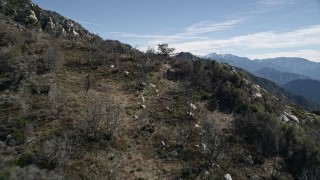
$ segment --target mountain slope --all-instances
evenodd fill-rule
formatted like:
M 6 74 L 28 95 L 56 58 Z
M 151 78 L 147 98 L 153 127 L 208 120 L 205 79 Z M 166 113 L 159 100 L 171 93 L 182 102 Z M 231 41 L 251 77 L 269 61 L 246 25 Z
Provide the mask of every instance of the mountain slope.
M 260 86 L 266 90 L 271 94 L 274 96 L 284 100 L 290 103 L 292 103 L 300 106 L 307 110 L 311 111 L 314 110 L 319 109 L 319 104 L 316 103 L 316 101 L 312 101 L 312 100 L 299 94 L 292 93 L 284 88 L 269 80 L 255 76 L 249 73 L 248 74 L 248 75 L 252 82 Z
M 309 111 L 315 110 L 320 108 L 319 104 L 312 100 L 298 94 L 296 95 L 289 92 L 276 83 L 272 82 L 271 77 L 269 81 L 266 77 L 262 78 L 258 75 L 262 73 L 260 73 L 260 70 L 257 74 L 253 73 L 252 74 L 249 72 L 240 68 L 237 68 L 238 71 L 241 71 L 245 73 L 253 83 L 258 85 L 269 92 L 272 95 L 276 97 L 284 100 L 290 103 L 296 104 L 296 105 L 300 106 Z M 236 56 L 230 55 L 223 55 L 215 53 L 209 55 L 203 58 L 208 59 L 220 59 L 216 61 L 223 62 L 232 62 L 232 64 L 237 64 L 235 63 L 239 62 L 247 61 L 252 62 L 252 61 L 242 57 L 240 61 L 237 60 L 239 60 Z M 283 73 L 273 69 L 267 68 L 265 68 L 263 72 L 267 71 L 267 75 L 266 76 L 270 74 L 273 74 L 277 77 L 274 77 L 279 79 L 278 75 L 279 76 L 284 76 L 287 80 L 293 78 L 303 78 L 305 77 L 301 75 L 298 75 L 290 73 Z M 188 56 L 184 55 L 183 56 L 184 58 L 192 61 L 198 57 L 191 55 L 193 54 L 188 54 Z M 182 53 L 180 53 L 175 57 L 180 58 Z M 226 59 L 228 58 L 233 58 L 232 60 Z
M 203 58 L 208 59 L 215 60 L 219 62 L 227 63 L 233 66 L 242 68 L 250 72 L 257 71 L 255 70 L 261 69 L 256 62 L 244 57 L 239 57 L 234 55 L 228 54 L 224 54 L 212 53 L 203 57 Z
M 66 18 L 57 13 L 50 11 L 44 10 L 39 7 L 31 2 L 31 0 L 15 0 L 9 1 L 5 0 L 1 0 L 0 5 L 1 5 L 0 10 L 1 13 L 9 17 L 20 24 L 26 25 L 29 28 L 40 29 L 46 32 L 50 35 L 54 37 L 61 38 L 73 39 L 78 37 L 87 38 L 94 37 L 98 37 L 90 33 L 79 24 L 72 20 Z M 23 25 L 19 28 L 23 30 Z
M 286 72 L 282 72 L 272 68 L 266 68 L 268 67 L 264 68 L 263 68 L 257 71 L 254 71 L 253 73 L 254 75 L 268 79 L 278 84 L 279 85 L 283 85 L 291 81 L 299 79 L 310 79 L 309 77 L 298 74 L 290 73 Z
M 294 94 L 301 95 L 302 95 L 311 99 L 320 104 L 320 81 L 312 80 L 300 80 L 300 79 L 298 80 L 292 81 L 288 83 L 283 86 L 286 90 Z
M 175 54 L 175 58 L 194 61 L 196 60 L 199 60 L 200 58 L 195 56 L 192 54 L 188 52 L 182 52 L 178 53 L 176 56 Z
M 308 76 L 314 79 L 319 80 L 320 80 L 320 70 L 319 72 L 320 67 L 320 63 L 313 62 L 303 58 L 287 57 L 280 57 L 278 58 L 264 59 L 256 61 L 261 65 L 259 66 L 273 68 L 281 71 L 286 72 L 294 73 L 303 75 Z
M 10 15 L 0 14 L 0 179 L 202 179 L 221 179 L 225 174 L 229 174 L 235 179 L 261 178 L 297 179 L 301 177 L 316 178 L 320 175 L 318 169 L 320 164 L 318 139 L 320 117 L 279 100 L 250 80 L 246 74 L 228 65 L 212 61 L 197 59 L 193 60 L 173 58 L 166 58 L 160 54 L 144 54 L 123 43 L 85 35 L 75 38 L 72 34 L 58 37 L 43 29 L 39 29 Z M 9 11 L 19 7 L 28 11 L 32 5 L 22 1 L 0 1 L 10 3 Z

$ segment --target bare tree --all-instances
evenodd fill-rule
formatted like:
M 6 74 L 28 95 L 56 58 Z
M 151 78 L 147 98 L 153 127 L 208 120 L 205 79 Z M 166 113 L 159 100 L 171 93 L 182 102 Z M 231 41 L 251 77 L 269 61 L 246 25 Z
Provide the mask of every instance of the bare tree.
M 42 61 L 42 66 L 43 64 L 44 69 L 53 71 L 56 70 L 60 69 L 62 66 L 64 57 L 62 53 L 58 47 L 51 45 L 46 49 L 48 50 L 44 53 Z
M 26 91 L 26 83 L 24 80 L 21 84 L 21 85 L 19 89 L 19 96 L 20 102 L 19 100 L 21 112 L 21 116 L 24 118 L 28 116 L 30 109 L 30 104 L 31 104 L 30 100 L 29 95 Z
M 102 105 L 103 107 L 103 100 L 98 97 L 94 98 L 89 102 L 85 108 L 85 132 L 90 136 L 96 136 L 99 129 L 101 125 L 103 116 Z
M 112 98 L 108 98 L 106 104 L 106 120 L 103 125 L 103 129 L 108 139 L 109 139 L 114 135 L 117 130 L 118 126 L 118 120 L 120 113 L 120 106 L 117 104 L 115 102 Z
M 192 137 L 191 133 L 191 129 L 190 126 L 183 124 L 179 124 L 177 127 L 176 135 L 175 140 L 178 145 L 184 145 L 188 143 L 188 139 L 189 139 L 191 135 Z
M 207 164 L 210 165 L 216 161 L 219 155 L 222 151 L 223 139 L 218 130 L 213 120 L 207 117 L 203 120 L 202 125 L 202 133 L 200 139 L 202 148 L 202 152 L 206 161 L 207 161 Z
M 65 133 L 64 135 L 60 136 L 56 136 L 51 139 L 46 140 L 43 144 L 42 148 L 40 152 L 40 158 L 46 166 L 54 166 L 57 168 L 61 168 L 65 166 L 67 164 L 71 157 L 72 153 L 72 143 Z
M 48 108 L 53 116 L 55 117 L 59 117 L 63 101 L 62 93 L 61 92 L 56 84 L 51 84 L 50 89 L 48 93 L 47 99 L 48 98 L 47 104 Z
M 118 120 L 120 113 L 120 106 L 117 104 L 115 102 L 112 98 L 108 97 L 109 98 L 104 98 L 100 96 L 97 96 L 92 98 L 86 106 L 85 109 L 84 116 L 85 120 L 81 127 L 81 128 L 85 134 L 91 138 L 95 139 L 104 138 L 110 140 L 115 133 L 116 133 L 118 126 Z
M 148 55 L 152 55 L 156 54 L 154 47 L 151 47 L 149 45 L 146 51 L 147 56 Z

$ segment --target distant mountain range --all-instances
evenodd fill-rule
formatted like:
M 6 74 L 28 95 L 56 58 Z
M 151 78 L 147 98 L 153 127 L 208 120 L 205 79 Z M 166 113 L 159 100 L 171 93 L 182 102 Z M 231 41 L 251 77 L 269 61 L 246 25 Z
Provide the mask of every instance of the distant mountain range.
M 300 79 L 312 79 L 308 77 L 303 75 L 292 73 L 286 72 L 282 72 L 272 68 L 265 67 L 257 71 L 252 72 L 254 75 L 268 79 L 280 85 L 284 85 L 292 81 Z
M 226 54 L 213 53 L 205 56 L 203 56 L 203 58 L 213 60 L 217 60 L 215 61 L 227 63 L 233 66 L 239 67 L 248 71 L 252 73 L 253 72 L 258 70 L 262 68 L 262 65 L 261 67 L 255 62 L 249 59 L 250 58 L 235 56 L 236 55 Z
M 320 81 L 308 79 L 299 79 L 290 82 L 283 86 L 283 88 L 290 92 L 294 94 L 302 95 L 307 97 L 316 102 L 319 104 L 320 104 Z
M 235 55 L 227 54 L 212 53 L 205 56 L 203 58 L 216 60 L 220 62 L 224 62 L 234 66 L 242 68 L 252 73 L 259 71 L 264 68 L 271 68 L 281 72 L 292 73 L 309 77 L 316 80 L 320 80 L 320 63 L 313 62 L 303 58 L 291 57 L 282 57 L 257 60 L 250 60 L 249 58 L 236 56 Z M 263 77 L 266 78 L 268 77 Z M 268 79 L 271 80 L 273 79 Z

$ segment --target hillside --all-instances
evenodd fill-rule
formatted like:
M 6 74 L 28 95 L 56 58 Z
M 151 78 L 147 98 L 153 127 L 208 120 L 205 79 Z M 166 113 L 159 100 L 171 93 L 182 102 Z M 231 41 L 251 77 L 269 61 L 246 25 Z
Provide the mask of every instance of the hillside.
M 315 101 L 310 99 L 306 96 L 299 94 L 293 94 L 285 89 L 279 85 L 270 80 L 254 75 L 256 73 L 251 73 L 245 70 L 240 68 L 234 67 L 234 68 L 243 73 L 255 84 L 259 86 L 265 90 L 271 95 L 276 97 L 287 102 L 287 103 L 291 103 L 304 108 L 305 110 L 312 111 L 316 110 L 320 108 L 319 104 Z M 184 58 L 192 61 L 198 58 L 189 53 L 190 54 L 184 55 L 187 53 L 180 53 L 175 57 L 177 58 L 184 57 Z M 230 60 L 226 58 L 232 58 L 236 56 L 230 55 L 223 55 L 225 59 L 221 59 L 217 61 L 226 62 L 233 62 L 233 60 Z M 271 69 L 267 69 L 268 72 L 272 72 L 276 71 L 277 73 L 275 73 L 278 79 L 278 75 L 283 75 L 283 73 L 277 71 L 278 70 Z M 295 77 L 304 77 L 304 76 L 292 74 L 290 73 L 284 73 L 286 78 L 292 75 Z M 222 55 L 214 53 L 209 56 L 212 58 L 214 57 L 219 59 L 218 57 Z M 203 58 L 208 59 L 208 56 Z
M 73 39 L 79 37 L 84 38 L 88 38 L 96 36 L 90 33 L 80 25 L 74 21 L 66 18 L 54 12 L 44 10 L 39 7 L 31 2 L 31 0 L 15 0 L 9 1 L 5 0 L 1 0 L 0 3 L 1 5 L 0 12 L 4 15 L 11 18 L 16 22 L 25 26 L 18 27 L 23 31 L 26 25 L 27 28 L 40 29 L 53 37 L 58 38 Z
M 257 76 L 262 77 L 272 81 L 278 84 L 278 85 L 282 85 L 286 84 L 291 81 L 293 81 L 299 79 L 310 79 L 309 77 L 298 74 L 285 72 L 282 72 L 272 68 L 266 68 L 268 67 L 252 72 Z
M 190 60 L 190 53 L 179 58 L 166 56 L 162 54 L 144 53 L 118 41 L 103 39 L 86 31 L 77 24 L 75 29 L 59 28 L 53 33 L 44 26 L 42 16 L 47 15 L 55 25 L 74 22 L 52 12 L 43 10 L 26 0 L 1 0 L 0 27 L 0 179 L 221 179 L 228 174 L 234 179 L 315 179 L 320 176 L 319 168 L 320 164 L 320 116 L 302 109 L 274 96 L 258 85 L 245 73 L 228 65 L 198 58 Z M 35 16 L 31 22 L 27 19 Z
M 251 81 L 256 84 L 260 86 L 267 91 L 272 95 L 285 101 L 302 107 L 306 110 L 311 111 L 318 109 L 319 109 L 319 104 L 318 104 L 314 101 L 304 96 L 300 95 L 294 94 L 281 87 L 275 83 L 269 80 L 255 76 L 249 73 L 248 74 L 248 75 Z
M 283 86 L 286 90 L 294 94 L 301 95 L 302 95 L 311 99 L 319 104 L 320 104 L 320 81 L 312 80 L 296 80 L 288 83 Z

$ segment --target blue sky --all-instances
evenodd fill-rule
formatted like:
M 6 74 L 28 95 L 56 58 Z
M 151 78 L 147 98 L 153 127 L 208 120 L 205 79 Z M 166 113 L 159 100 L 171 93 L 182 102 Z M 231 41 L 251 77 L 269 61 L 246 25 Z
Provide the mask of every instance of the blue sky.
M 97 34 L 106 39 L 116 39 L 144 51 L 149 47 L 157 48 L 158 43 L 168 43 L 170 47 L 175 47 L 177 52 L 186 51 L 199 55 L 205 55 L 214 52 L 226 53 L 253 58 L 264 58 L 290 56 L 303 57 L 313 61 L 320 61 L 320 0 L 197 0 L 110 0 L 106 1 L 98 0 L 85 1 L 81 0 L 32 0 L 44 9 L 55 11 L 70 19 L 74 20 L 93 33 Z

